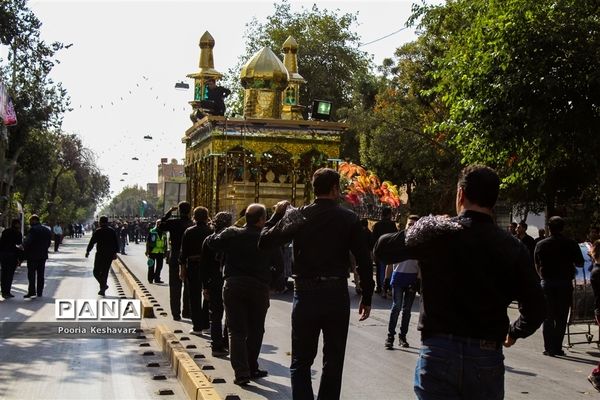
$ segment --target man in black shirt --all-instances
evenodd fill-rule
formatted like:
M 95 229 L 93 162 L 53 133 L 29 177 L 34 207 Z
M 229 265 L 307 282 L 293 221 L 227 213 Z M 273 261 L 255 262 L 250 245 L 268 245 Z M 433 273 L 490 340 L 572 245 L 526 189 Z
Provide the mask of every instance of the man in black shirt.
M 202 102 L 202 106 L 208 110 L 210 110 L 210 114 L 213 115 L 223 116 L 226 110 L 224 98 L 232 94 L 230 90 L 221 86 L 217 86 L 215 80 L 211 78 L 207 80 L 207 98 Z
M 536 245 L 535 240 L 529 235 L 527 233 L 528 226 L 526 222 L 522 220 L 517 226 L 516 233 L 517 236 L 529 251 L 531 259 L 533 260 L 535 247 Z
M 182 288 L 182 281 L 180 277 L 179 257 L 182 237 L 186 229 L 193 225 L 193 223 L 190 217 L 191 211 L 191 205 L 187 201 L 183 201 L 177 206 L 171 208 L 161 219 L 161 230 L 165 232 L 169 232 L 170 254 L 168 262 L 169 268 L 169 282 L 170 302 L 171 312 L 174 320 L 179 321 L 182 315 L 186 318 L 191 316 L 190 310 L 188 288 L 186 283 L 183 292 L 183 311 L 181 306 Z M 172 212 L 179 210 L 179 218 L 171 219 Z
M 374 224 L 373 229 L 373 243 L 376 243 L 381 236 L 385 234 L 397 232 L 396 224 L 391 220 L 392 212 L 390 208 L 386 207 L 382 211 L 381 217 L 382 219 Z M 376 286 L 375 293 L 380 293 L 383 291 L 384 298 L 386 294 L 384 287 L 386 264 L 376 260 Z
M 321 400 L 335 400 L 340 398 L 342 375 L 350 313 L 350 306 L 348 290 L 348 279 L 350 267 L 350 252 L 355 257 L 362 290 L 362 297 L 359 307 L 360 322 L 369 317 L 374 284 L 371 257 L 359 218 L 354 212 L 338 205 L 340 194 L 340 176 L 336 171 L 328 168 L 321 168 L 314 173 L 312 183 L 316 199 L 313 203 L 298 210 L 291 208 L 287 210 L 288 202 L 278 202 L 274 215 L 263 230 L 259 244 L 261 248 L 276 247 L 293 240 L 294 261 L 293 272 L 295 283 L 292 317 L 292 361 L 290 365 L 293 400 L 313 399 L 311 376 L 311 367 L 317 352 L 319 337 L 323 331 L 323 369 L 318 396 Z
M 28 275 L 28 292 L 23 298 L 30 298 L 35 296 L 42 297 L 44 285 L 45 265 L 48 258 L 48 249 L 51 243 L 51 232 L 49 228 L 41 224 L 38 216 L 34 214 L 29 218 L 30 230 L 23 244 L 27 261 Z
M 189 228 L 184 232 L 181 243 L 181 251 L 179 259 L 181 271 L 181 278 L 189 286 L 189 290 L 191 315 L 193 326 L 190 332 L 192 334 L 200 335 L 202 330 L 209 328 L 209 312 L 207 300 L 203 302 L 203 284 L 209 271 L 202 269 L 201 260 L 201 256 L 202 246 L 205 238 L 212 234 L 212 229 L 207 225 L 208 221 L 208 209 L 204 207 L 196 207 L 193 212 L 195 225 Z
M 521 242 L 494 223 L 491 213 L 498 196 L 500 180 L 491 168 L 476 165 L 465 168 L 459 177 L 456 200 L 458 217 L 452 218 L 434 216 L 424 217 L 405 232 L 382 236 L 375 247 L 375 256 L 384 262 L 393 263 L 408 259 L 419 259 L 422 277 L 422 299 L 419 326 L 423 343 L 416 369 L 414 385 L 415 392 L 420 400 L 447 398 L 460 399 L 504 399 L 504 370 L 502 346 L 511 347 L 518 338 L 524 338 L 534 333 L 545 317 L 544 299 L 539 282 L 527 250 Z M 518 300 L 520 317 L 510 325 L 506 310 L 513 300 Z
M 99 295 L 105 296 L 105 292 L 108 287 L 107 282 L 109 272 L 112 261 L 118 257 L 116 255 L 119 250 L 119 246 L 117 234 L 108 224 L 108 216 L 101 216 L 99 220 L 100 226 L 92 235 L 86 250 L 85 258 L 87 258 L 94 245 L 98 245 L 94 261 L 94 268 L 93 272 L 94 276 L 98 282 L 100 287 Z
M 243 228 L 229 227 L 219 234 L 206 238 L 206 244 L 215 251 L 225 253 L 223 298 L 230 339 L 230 359 L 235 375 L 234 383 L 242 386 L 248 384 L 250 380 L 267 376 L 267 371 L 259 369 L 258 361 L 264 333 L 264 323 L 269 305 L 269 284 L 271 276 L 270 265 L 283 262 L 275 257 L 280 253 L 270 250 L 259 250 L 258 243 L 260 232 L 266 221 L 266 210 L 263 204 L 250 204 L 246 210 L 246 224 Z
M 572 303 L 573 281 L 576 272 L 575 267 L 583 267 L 584 259 L 578 244 L 574 241 L 563 236 L 564 221 L 561 217 L 556 216 L 549 218 L 548 225 L 551 236 L 541 241 L 536 245 L 534 254 L 536 267 L 540 276 L 547 307 L 547 316 L 543 325 L 544 346 L 545 350 L 543 354 L 548 356 L 565 355 L 562 346 L 568 318 L 569 309 Z
M 21 224 L 19 219 L 12 219 L 11 226 L 3 231 L 0 237 L 0 260 L 1 268 L 0 277 L 2 297 L 6 299 L 14 297 L 11 293 L 11 289 L 14 275 L 16 268 L 22 257 L 22 235 L 20 230 Z

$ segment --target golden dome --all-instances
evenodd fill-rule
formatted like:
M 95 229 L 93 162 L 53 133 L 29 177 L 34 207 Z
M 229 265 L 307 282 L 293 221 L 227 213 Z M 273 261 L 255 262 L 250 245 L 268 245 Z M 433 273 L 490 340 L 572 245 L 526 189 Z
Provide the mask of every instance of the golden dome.
M 263 47 L 243 66 L 240 75 L 243 87 L 245 87 L 247 83 L 257 80 L 271 80 L 278 83 L 286 83 L 287 81 L 288 72 L 283 64 L 270 48 Z

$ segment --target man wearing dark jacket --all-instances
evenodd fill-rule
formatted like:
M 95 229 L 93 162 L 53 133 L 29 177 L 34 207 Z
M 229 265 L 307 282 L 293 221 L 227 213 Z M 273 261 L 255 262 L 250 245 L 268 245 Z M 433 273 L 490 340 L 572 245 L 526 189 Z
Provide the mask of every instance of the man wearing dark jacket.
M 38 216 L 34 214 L 29 218 L 30 230 L 24 242 L 25 255 L 27 260 L 28 276 L 29 285 L 28 292 L 24 297 L 29 298 L 36 296 L 41 298 L 43 294 L 44 282 L 45 264 L 48 257 L 48 249 L 51 244 L 51 230 L 40 224 L 40 220 Z M 36 288 L 36 281 L 37 283 L 37 291 Z
M 88 257 L 95 244 L 97 247 L 94 262 L 94 268 L 93 273 L 96 280 L 98 281 L 100 289 L 97 295 L 105 296 L 105 292 L 108 287 L 107 282 L 108 276 L 112 262 L 117 258 L 117 253 L 119 250 L 119 244 L 117 234 L 108 224 L 108 216 L 101 216 L 99 220 L 99 228 L 93 232 L 87 247 L 85 257 Z
M 382 210 L 381 219 L 373 225 L 373 229 L 372 238 L 374 244 L 381 236 L 385 234 L 397 232 L 396 224 L 391 220 L 392 212 L 390 208 L 387 207 Z M 375 264 L 376 266 L 376 287 L 375 292 L 379 293 L 383 292 L 384 297 L 386 288 L 384 289 L 386 264 L 376 260 Z
M 262 231 L 259 247 L 268 248 L 293 241 L 294 260 L 293 275 L 295 280 L 292 319 L 292 359 L 290 368 L 293 400 L 313 399 L 311 368 L 317 353 L 319 337 L 323 331 L 323 370 L 317 399 L 335 400 L 340 398 L 343 368 L 350 313 L 350 303 L 348 291 L 348 272 L 350 268 L 350 252 L 356 260 L 362 292 L 362 297 L 359 307 L 360 321 L 369 317 L 373 290 L 372 263 L 366 237 L 363 232 L 359 218 L 354 212 L 340 206 L 337 202 L 340 196 L 340 176 L 334 169 L 320 168 L 313 175 L 312 183 L 316 199 L 313 203 L 298 210 L 288 207 L 288 201 L 278 203 L 274 214 Z
M 230 339 L 230 359 L 235 375 L 234 384 L 247 385 L 251 379 L 267 376 L 267 371 L 259 369 L 258 360 L 264 332 L 264 323 L 269 305 L 269 284 L 271 277 L 270 267 L 277 263 L 281 264 L 283 260 L 275 258 L 280 252 L 258 249 L 258 242 L 261 230 L 266 221 L 266 210 L 263 204 L 250 204 L 246 211 L 246 224 L 243 228 L 231 227 L 214 236 L 209 236 L 206 240 L 207 245 L 215 251 L 225 253 L 223 300 Z
M 187 201 L 183 201 L 177 206 L 171 208 L 161 219 L 161 230 L 164 232 L 169 232 L 170 254 L 168 262 L 169 268 L 169 282 L 170 302 L 171 312 L 174 320 L 179 321 L 181 317 L 188 318 L 191 316 L 189 300 L 188 288 L 186 283 L 183 292 L 183 308 L 181 303 L 182 291 L 182 287 L 183 283 L 180 277 L 179 257 L 181 246 L 181 241 L 185 230 L 193 225 L 193 223 L 190 217 L 191 211 L 191 205 Z M 179 218 L 171 219 L 172 212 L 179 211 Z
M 553 356 L 565 354 L 562 347 L 569 312 L 572 302 L 573 286 L 572 282 L 575 276 L 575 267 L 583 267 L 584 261 L 583 256 L 578 244 L 573 240 L 563 236 L 564 221 L 561 217 L 555 216 L 549 219 L 548 224 L 551 236 L 541 241 L 536 245 L 534 254 L 536 267 L 541 278 L 541 282 L 547 305 L 547 317 L 543 325 L 544 349 L 544 355 Z
M 445 398 L 495 400 L 504 398 L 504 370 L 502 346 L 511 347 L 518 338 L 524 338 L 534 333 L 546 316 L 543 294 L 527 249 L 520 241 L 496 225 L 492 217 L 492 209 L 497 199 L 500 181 L 495 171 L 487 167 L 474 165 L 465 168 L 459 176 L 456 200 L 457 218 L 426 216 L 405 232 L 383 235 L 375 246 L 375 256 L 388 264 L 414 258 L 419 261 L 422 275 L 422 299 L 419 326 L 422 338 L 422 347 L 415 374 L 414 390 L 420 400 Z M 520 317 L 510 325 L 506 310 L 513 300 L 519 301 Z
M 12 219 L 11 226 L 3 231 L 0 237 L 0 260 L 1 268 L 0 277 L 2 297 L 6 299 L 14 297 L 11 293 L 11 289 L 14 275 L 16 268 L 22 257 L 22 235 L 20 230 L 21 224 L 19 219 Z
M 200 335 L 202 330 L 209 327 L 209 312 L 207 299 L 203 297 L 203 283 L 206 279 L 207 271 L 202 269 L 201 260 L 202 245 L 206 237 L 212 234 L 212 230 L 208 225 L 208 209 L 204 207 L 196 207 L 193 212 L 195 225 L 187 228 L 183 235 L 181 243 L 181 252 L 179 258 L 181 278 L 189 287 L 191 317 L 193 326 L 190 332 L 192 334 Z

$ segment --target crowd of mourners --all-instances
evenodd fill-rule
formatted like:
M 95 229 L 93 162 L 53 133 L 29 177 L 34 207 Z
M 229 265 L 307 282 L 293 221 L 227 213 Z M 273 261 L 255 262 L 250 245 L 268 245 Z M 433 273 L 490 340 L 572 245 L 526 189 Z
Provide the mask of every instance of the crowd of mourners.
M 148 264 L 147 282 L 161 284 L 163 264 L 167 263 L 171 313 L 173 320 L 191 319 L 191 334 L 210 336 L 213 357 L 229 356 L 238 386 L 269 375 L 258 363 L 271 292 L 285 292 L 290 284 L 294 291 L 291 326 L 292 347 L 290 373 L 294 400 L 314 399 L 311 369 L 322 334 L 323 364 L 317 399 L 339 400 L 350 313 L 348 279 L 352 274 L 360 301 L 357 314 L 360 321 L 369 318 L 373 293 L 392 298 L 385 348 L 392 349 L 397 335 L 400 348 L 410 347 L 407 338 L 413 302 L 420 295 L 419 329 L 422 343 L 414 380 L 414 391 L 419 399 L 504 399 L 504 349 L 531 335 L 543 324 L 544 356 L 564 357 L 563 342 L 573 295 L 576 268 L 587 267 L 595 297 L 595 316 L 600 315 L 600 234 L 593 226 L 586 242 L 579 244 L 565 235 L 565 220 L 557 215 L 548 217 L 548 234 L 541 228 L 537 240 L 528 235 L 525 220 L 502 229 L 495 222 L 494 209 L 501 181 L 493 169 L 475 164 L 460 171 L 456 197 L 456 217 L 409 215 L 403 224 L 393 220 L 391 209 L 383 209 L 381 219 L 372 225 L 340 204 L 340 177 L 337 171 L 323 167 L 315 172 L 311 181 L 316 200 L 297 209 L 287 201 L 278 202 L 271 211 L 261 204 L 249 204 L 237 220 L 225 211 L 210 217 L 208 209 L 181 202 L 154 223 L 113 221 L 111 225 L 106 215 L 100 218 L 88 244 L 86 258 L 95 245 L 94 275 L 100 284 L 99 295 L 104 295 L 111 263 L 118 253 L 126 254 L 127 243 L 144 243 Z M 1 233 L 2 295 L 9 294 L 5 281 L 5 266 L 24 257 L 31 264 L 30 295 L 35 297 L 35 271 L 40 269 L 35 249 L 49 248 L 51 232 L 32 216 L 30 232 L 22 246 L 17 224 Z M 518 318 L 509 323 L 507 309 L 512 302 L 518 302 Z M 600 365 L 587 378 L 600 392 Z M 38 277 L 38 297 L 43 287 L 43 268 L 41 284 Z

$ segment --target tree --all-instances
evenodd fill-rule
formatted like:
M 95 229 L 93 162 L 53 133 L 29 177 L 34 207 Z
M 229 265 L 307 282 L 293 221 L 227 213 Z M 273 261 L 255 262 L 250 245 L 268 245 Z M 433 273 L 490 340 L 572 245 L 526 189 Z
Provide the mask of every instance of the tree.
M 246 53 L 240 57 L 238 64 L 227 72 L 226 81 L 234 93 L 228 101 L 230 114 L 241 114 L 243 94 L 239 79 L 240 70 L 253 54 L 266 45 L 277 54 L 281 53 L 282 44 L 291 34 L 299 44 L 298 55 L 299 72 L 308 82 L 301 87 L 300 98 L 304 106 L 314 99 L 331 100 L 335 108 L 350 107 L 352 95 L 352 84 L 355 77 L 368 72 L 370 60 L 365 52 L 359 50 L 360 37 L 351 30 L 357 19 L 355 14 L 342 14 L 324 9 L 320 9 L 315 5 L 309 9 L 302 8 L 300 12 L 292 12 L 290 3 L 285 1 L 274 5 L 274 13 L 261 23 L 255 19 L 246 25 Z M 356 157 L 358 151 L 349 149 Z
M 18 119 L 18 125 L 8 128 L 8 143 L 0 139 L 0 195 L 5 199 L 10 197 L 14 178 L 19 168 L 18 161 L 31 136 L 46 130 L 60 128 L 62 115 L 69 105 L 66 92 L 60 85 L 53 82 L 49 77 L 50 72 L 57 61 L 54 58 L 55 53 L 64 47 L 62 43 L 56 42 L 48 44 L 41 39 L 40 34 L 41 23 L 27 6 L 25 0 L 8 0 L 0 3 L 0 43 L 9 47 L 8 60 L 0 60 L 0 79 L 8 85 Z M 6 202 L 1 202 L 0 213 L 6 209 Z
M 145 201 L 146 210 L 145 210 L 144 216 L 158 215 L 158 198 L 151 196 L 153 195 L 137 185 L 132 186 L 134 187 L 126 187 L 117 195 L 113 199 L 106 207 L 101 210 L 102 214 L 120 217 L 127 217 L 140 216 L 140 208 Z
M 598 184 L 600 140 L 597 134 L 600 117 L 600 4 L 593 0 L 559 0 L 551 2 L 539 2 L 531 0 L 494 1 L 480 0 L 454 0 L 440 6 L 422 6 L 415 9 L 415 20 L 419 18 L 424 37 L 431 42 L 442 43 L 446 50 L 435 59 L 431 75 L 437 82 L 434 91 L 449 108 L 448 119 L 430 125 L 437 133 L 446 135 L 460 150 L 465 163 L 481 162 L 496 167 L 503 178 L 504 193 L 511 200 L 528 204 L 533 209 L 546 208 L 548 216 L 554 214 L 556 205 L 575 200 L 592 184 Z

